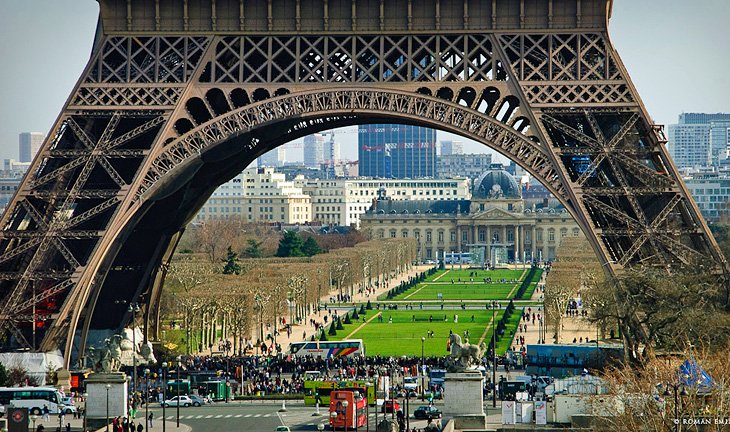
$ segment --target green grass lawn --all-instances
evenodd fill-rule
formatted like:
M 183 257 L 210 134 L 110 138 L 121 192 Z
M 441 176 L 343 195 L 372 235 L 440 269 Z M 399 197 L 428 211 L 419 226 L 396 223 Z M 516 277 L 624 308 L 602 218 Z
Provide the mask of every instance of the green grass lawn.
M 456 282 L 460 277 L 462 281 L 474 278 L 474 281 L 480 281 L 486 277 L 490 277 L 493 279 L 500 279 L 504 278 L 509 280 L 514 279 L 519 279 L 523 272 L 522 269 L 513 270 L 507 269 L 483 270 L 479 269 L 469 269 L 465 268 L 459 269 L 457 265 L 452 271 L 448 266 L 445 270 L 437 272 L 427 278 L 426 281 L 450 282 L 452 277 Z
M 421 337 L 427 337 L 424 346 L 424 355 L 429 356 L 447 356 L 446 345 L 450 330 L 462 336 L 465 330 L 470 330 L 470 343 L 477 343 L 492 318 L 492 311 L 422 311 L 416 310 L 410 311 L 379 311 L 371 310 L 366 316 L 366 320 L 374 316 L 379 312 L 383 313 L 383 323 L 379 322 L 377 318 L 367 324 L 350 337 L 364 340 L 367 356 L 381 355 L 386 356 L 421 356 Z M 363 322 L 344 325 L 344 330 L 338 330 L 336 337 L 327 335 L 329 340 L 337 340 L 344 339 Z M 434 338 L 428 338 L 427 333 L 431 329 L 434 333 Z M 454 313 L 459 316 L 458 323 L 453 323 Z M 499 310 L 495 316 L 498 321 L 502 315 Z M 429 316 L 433 316 L 433 321 L 429 323 Z M 491 329 L 487 334 L 487 338 L 491 336 Z M 471 315 L 476 319 L 471 323 Z M 498 344 L 498 353 L 503 353 L 500 349 Z M 510 345 L 507 341 L 504 349 Z M 411 320 L 415 314 L 416 321 Z M 447 321 L 443 321 L 446 314 Z M 393 321 L 389 323 L 391 316 Z
M 509 294 L 513 289 L 516 284 L 449 284 L 420 284 L 416 287 L 398 295 L 392 300 L 438 300 L 438 294 L 441 293 L 443 300 L 492 300 L 507 299 Z

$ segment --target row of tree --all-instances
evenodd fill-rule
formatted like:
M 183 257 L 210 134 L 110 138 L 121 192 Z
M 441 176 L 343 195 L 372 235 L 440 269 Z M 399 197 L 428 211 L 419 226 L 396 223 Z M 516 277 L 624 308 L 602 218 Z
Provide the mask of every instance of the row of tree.
M 281 327 L 282 318 L 288 323 L 301 320 L 314 310 L 323 296 L 336 295 L 341 299 L 378 284 L 387 284 L 392 278 L 409 269 L 416 256 L 416 245 L 414 239 L 388 239 L 364 242 L 351 247 L 307 257 L 239 258 L 232 248 L 228 250 L 223 265 L 211 263 L 193 254 L 180 254 L 171 263 L 163 292 L 163 315 L 170 319 L 179 319 L 186 332 L 185 340 L 193 349 L 213 346 L 221 339 L 233 339 L 233 351 L 239 351 L 244 340 L 265 340 L 268 333 L 272 335 Z
M 276 256 L 311 256 L 318 253 L 353 246 L 366 240 L 365 236 L 359 232 L 354 230 L 346 233 L 334 233 L 320 234 L 316 232 L 314 227 L 309 231 L 299 234 L 295 231 L 282 231 L 271 225 L 256 223 L 247 223 L 238 218 L 210 220 L 191 226 L 182 237 L 178 250 L 182 253 L 203 255 L 210 263 L 215 263 L 225 258 L 226 251 L 229 247 L 240 256 L 247 258 L 256 258 Z M 287 245 L 284 250 L 280 249 L 284 238 Z

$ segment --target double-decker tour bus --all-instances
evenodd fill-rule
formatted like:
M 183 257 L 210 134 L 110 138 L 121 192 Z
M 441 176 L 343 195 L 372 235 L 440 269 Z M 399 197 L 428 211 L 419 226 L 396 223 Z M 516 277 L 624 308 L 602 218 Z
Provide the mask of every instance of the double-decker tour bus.
M 367 419 L 367 403 L 365 398 L 363 398 L 359 392 L 350 390 L 336 390 L 331 392 L 329 407 L 330 417 L 330 425 L 333 430 L 348 430 L 346 429 L 356 430 L 366 425 Z M 331 414 L 336 412 L 336 415 Z
M 312 341 L 294 342 L 290 344 L 289 349 L 290 355 L 295 358 L 302 358 L 308 356 L 323 358 L 340 357 L 365 357 L 365 348 L 362 339 L 349 339 L 338 341 Z
M 320 405 L 329 405 L 331 400 L 331 393 L 338 390 L 357 391 L 365 398 L 368 404 L 375 405 L 375 383 L 362 380 L 346 380 L 342 381 L 328 380 L 305 380 L 304 385 L 304 401 L 305 405 L 314 405 L 319 401 Z

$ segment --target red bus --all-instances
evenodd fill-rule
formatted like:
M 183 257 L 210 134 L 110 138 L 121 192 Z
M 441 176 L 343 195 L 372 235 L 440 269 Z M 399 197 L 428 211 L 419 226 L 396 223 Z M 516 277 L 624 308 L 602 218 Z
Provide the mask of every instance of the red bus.
M 349 390 L 333 390 L 330 394 L 330 425 L 333 431 L 338 430 L 356 429 L 365 426 L 367 421 L 367 413 L 366 411 L 367 401 L 360 392 Z

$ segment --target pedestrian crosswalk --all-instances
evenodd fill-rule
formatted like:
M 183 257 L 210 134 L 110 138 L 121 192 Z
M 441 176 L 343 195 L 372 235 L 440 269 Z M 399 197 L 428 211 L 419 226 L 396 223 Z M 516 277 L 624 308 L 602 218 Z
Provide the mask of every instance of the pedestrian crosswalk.
M 213 418 L 217 419 L 226 418 L 224 419 L 233 418 L 268 418 L 276 414 L 266 413 L 264 414 L 260 413 L 255 414 L 236 414 L 198 415 L 182 415 L 179 417 L 181 420 L 186 419 L 209 419 Z M 165 417 L 168 420 L 175 420 L 178 418 L 174 415 Z

